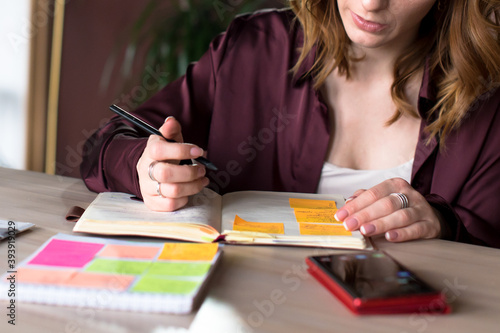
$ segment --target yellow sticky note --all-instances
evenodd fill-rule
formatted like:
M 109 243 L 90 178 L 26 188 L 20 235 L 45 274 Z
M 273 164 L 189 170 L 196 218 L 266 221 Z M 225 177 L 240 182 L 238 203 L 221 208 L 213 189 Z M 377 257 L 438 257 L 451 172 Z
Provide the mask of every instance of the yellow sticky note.
M 340 223 L 334 216 L 338 209 L 313 209 L 295 208 L 294 211 L 297 222 L 322 223 Z
M 305 223 L 299 223 L 300 233 L 302 235 L 317 235 L 324 236 L 322 235 L 329 236 L 351 236 L 352 234 L 351 232 L 346 230 L 342 225 L 333 225 Z
M 237 215 L 236 214 L 233 226 L 233 230 L 242 231 L 260 232 L 264 233 L 273 234 L 284 234 L 284 224 L 282 223 L 255 222 L 251 222 L 244 220 Z
M 325 200 L 307 199 L 293 198 L 289 198 L 290 207 L 293 208 L 319 209 L 337 209 L 336 204 L 334 200 Z
M 216 243 L 203 244 L 181 243 L 165 243 L 161 253 L 158 259 L 161 260 L 177 260 L 200 261 L 211 261 L 214 257 L 217 252 L 218 248 L 218 244 Z

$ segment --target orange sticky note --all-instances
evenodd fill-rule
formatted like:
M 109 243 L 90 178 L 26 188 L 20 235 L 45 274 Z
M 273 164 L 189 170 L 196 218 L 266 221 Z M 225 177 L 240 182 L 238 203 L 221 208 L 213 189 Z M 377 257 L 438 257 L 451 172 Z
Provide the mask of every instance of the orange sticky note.
M 295 208 L 294 211 L 297 222 L 322 223 L 340 223 L 334 216 L 338 209 L 313 209 Z
M 157 247 L 147 246 L 140 246 L 120 245 L 110 244 L 105 246 L 105 248 L 97 255 L 100 257 L 122 258 L 143 259 L 154 259 L 162 247 L 161 244 Z
M 351 232 L 346 230 L 342 225 L 333 225 L 306 223 L 299 223 L 300 233 L 302 235 L 318 235 L 323 236 L 321 235 L 336 236 L 351 236 L 352 234 Z
M 290 207 L 293 208 L 319 209 L 337 209 L 336 204 L 334 200 L 325 200 L 307 199 L 293 198 L 289 198 Z
M 214 257 L 217 252 L 218 248 L 218 244 L 216 243 L 203 244 L 181 243 L 165 243 L 161 253 L 158 259 L 161 260 L 176 260 L 199 261 L 211 261 Z
M 259 232 L 271 234 L 284 234 L 284 223 L 255 222 L 251 222 L 244 220 L 237 215 L 236 214 L 233 226 L 233 230 L 242 231 Z
M 123 291 L 127 289 L 133 282 L 136 276 L 132 275 L 106 274 L 79 272 L 73 276 L 70 280 L 65 282 L 64 285 L 75 287 L 90 288 L 95 288 L 104 289 L 112 291 Z
M 39 269 L 24 267 L 22 267 L 17 270 L 17 280 L 22 283 L 43 284 L 62 284 L 69 280 L 75 273 L 76 275 L 76 270 L 55 270 Z

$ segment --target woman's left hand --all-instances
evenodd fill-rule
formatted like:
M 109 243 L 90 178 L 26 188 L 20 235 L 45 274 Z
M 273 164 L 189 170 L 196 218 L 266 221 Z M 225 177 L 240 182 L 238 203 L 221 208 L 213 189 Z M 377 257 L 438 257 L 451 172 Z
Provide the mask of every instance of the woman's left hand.
M 438 238 L 441 233 L 441 226 L 437 211 L 435 211 L 421 194 L 412 188 L 410 184 L 401 178 L 394 178 L 385 181 L 367 190 L 358 190 L 342 208 L 337 211 L 336 218 L 344 223 L 345 228 L 350 231 L 359 229 L 364 236 L 371 236 L 384 233 L 387 240 L 394 242 L 399 242 L 422 238 Z M 408 198 L 408 207 L 403 209 L 403 202 L 395 193 L 402 193 Z

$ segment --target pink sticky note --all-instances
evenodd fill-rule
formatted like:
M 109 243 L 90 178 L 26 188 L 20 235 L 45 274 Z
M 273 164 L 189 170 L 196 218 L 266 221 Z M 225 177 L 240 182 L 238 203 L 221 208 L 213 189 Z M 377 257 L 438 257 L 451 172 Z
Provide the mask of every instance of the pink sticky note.
M 128 275 L 108 274 L 101 274 L 82 272 L 76 272 L 67 282 L 66 280 L 64 284 L 69 286 L 87 288 L 92 288 L 105 289 L 109 291 L 124 291 L 131 285 L 135 278 L 135 276 Z
M 80 268 L 84 266 L 93 259 L 96 254 L 105 244 L 70 241 L 53 239 L 36 257 L 29 262 L 29 264 L 36 265 L 72 267 L 76 267 Z
M 154 259 L 161 248 L 161 246 L 154 247 L 148 246 L 143 246 L 121 245 L 109 244 L 99 253 L 99 257 L 124 258 L 147 259 Z
M 17 275 L 18 281 L 22 283 L 35 284 L 48 284 L 57 285 L 62 284 L 69 280 L 76 274 L 76 270 L 57 270 L 39 269 L 24 267 L 22 267 L 17 270 Z

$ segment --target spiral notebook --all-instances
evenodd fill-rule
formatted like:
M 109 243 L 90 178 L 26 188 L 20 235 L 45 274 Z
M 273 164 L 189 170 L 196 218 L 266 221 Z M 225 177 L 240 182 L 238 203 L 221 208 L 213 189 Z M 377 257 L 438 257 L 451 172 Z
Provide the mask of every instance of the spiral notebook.
M 144 312 L 185 314 L 192 311 L 201 301 L 205 287 L 221 256 L 221 250 L 216 243 L 206 244 L 176 243 L 133 242 L 91 237 L 82 237 L 59 234 L 50 239 L 17 267 L 11 267 L 1 279 L 1 290 L 9 290 L 9 286 L 14 282 L 16 286 L 16 301 L 58 305 Z M 0 293 L 0 299 L 8 299 L 7 293 Z

